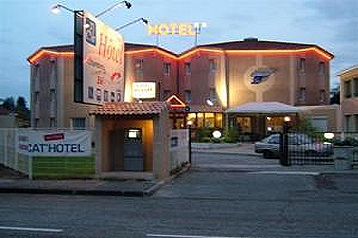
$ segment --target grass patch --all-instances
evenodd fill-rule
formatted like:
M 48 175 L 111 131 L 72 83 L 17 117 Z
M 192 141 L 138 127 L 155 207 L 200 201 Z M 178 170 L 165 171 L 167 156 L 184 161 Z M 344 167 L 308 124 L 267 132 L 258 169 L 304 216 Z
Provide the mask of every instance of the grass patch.
M 33 178 L 54 178 L 58 179 L 67 178 L 84 178 L 89 177 L 95 174 L 95 155 L 85 157 L 33 157 Z

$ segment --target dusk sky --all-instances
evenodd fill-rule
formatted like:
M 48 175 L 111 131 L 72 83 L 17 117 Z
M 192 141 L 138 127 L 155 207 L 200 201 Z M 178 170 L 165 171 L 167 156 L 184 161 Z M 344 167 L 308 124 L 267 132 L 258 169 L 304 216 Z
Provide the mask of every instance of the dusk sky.
M 199 36 L 199 44 L 241 40 L 248 37 L 256 37 L 262 40 L 291 42 L 315 44 L 334 54 L 335 58 L 331 62 L 331 87 L 338 83 L 337 73 L 342 70 L 358 64 L 358 0 L 222 0 L 218 1 L 208 0 L 129 0 L 132 4 L 132 9 L 120 8 L 116 9 L 102 16 L 101 20 L 114 28 L 121 26 L 139 17 L 147 18 L 152 24 L 178 22 L 192 23 L 197 22 L 206 22 L 209 26 L 203 30 Z M 34 0 L 0 0 L 0 98 L 24 96 L 29 102 L 29 93 L 30 89 L 29 78 L 30 67 L 26 60 L 28 56 L 42 46 L 73 44 L 73 15 L 69 12 L 63 11 L 56 15 L 49 10 L 53 4 L 60 3 L 72 9 L 82 9 L 96 14 L 117 2 L 113 0 L 70 0 L 66 1 Z M 148 35 L 146 27 L 140 23 L 129 26 L 121 31 L 126 42 L 150 44 L 156 44 L 156 38 Z M 188 49 L 194 45 L 194 37 L 182 36 L 160 36 L 159 41 L 159 46 L 178 53 Z

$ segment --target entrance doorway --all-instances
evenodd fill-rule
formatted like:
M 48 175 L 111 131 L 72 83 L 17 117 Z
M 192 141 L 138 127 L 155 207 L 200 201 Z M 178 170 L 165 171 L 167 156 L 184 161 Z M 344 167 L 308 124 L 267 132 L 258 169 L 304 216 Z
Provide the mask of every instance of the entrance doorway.
M 124 171 L 142 171 L 144 170 L 143 159 L 144 155 L 143 150 L 142 129 L 125 129 L 124 132 Z

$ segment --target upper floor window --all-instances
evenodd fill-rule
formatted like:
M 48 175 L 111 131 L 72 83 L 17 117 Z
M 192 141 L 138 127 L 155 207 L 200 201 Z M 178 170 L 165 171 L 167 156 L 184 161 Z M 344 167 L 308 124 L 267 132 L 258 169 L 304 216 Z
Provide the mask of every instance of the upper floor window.
M 320 62 L 319 65 L 319 74 L 325 74 L 325 63 L 324 62 Z
M 34 127 L 36 128 L 40 127 L 39 126 L 40 119 L 39 118 L 35 118 L 34 123 Z
M 211 98 L 209 98 L 212 103 L 215 103 L 217 101 L 217 97 L 215 88 L 210 88 L 210 93 L 209 97 Z
M 34 103 L 37 104 L 39 102 L 40 92 L 36 91 L 34 94 Z
M 300 102 L 305 102 L 306 100 L 306 88 L 303 87 L 299 89 L 299 99 L 298 97 L 299 101 Z
M 53 128 L 57 126 L 56 123 L 56 118 L 50 118 L 50 127 Z
M 185 90 L 184 94 L 186 95 L 184 95 L 185 101 L 186 103 L 190 103 L 191 101 L 191 91 L 189 90 Z
M 190 75 L 191 73 L 191 64 L 189 63 L 185 63 L 184 68 L 185 71 L 185 75 Z
M 171 94 L 171 90 L 164 90 L 163 94 L 163 98 L 161 99 L 166 100 Z
M 134 69 L 137 70 L 142 70 L 143 69 L 143 65 L 144 61 L 143 59 L 135 59 L 134 65 Z
M 351 81 L 348 81 L 344 82 L 344 97 L 346 98 L 350 98 L 352 96 L 351 85 Z
M 301 72 L 305 72 L 306 66 L 306 59 L 304 58 L 300 58 L 299 63 L 299 69 Z
M 353 88 L 354 91 L 354 96 L 357 97 L 358 97 L 358 78 L 354 78 L 353 81 L 353 83 L 354 87 L 353 85 L 354 89 Z
M 217 68 L 215 59 L 210 59 L 209 61 L 209 65 L 210 73 L 214 73 L 216 71 L 216 67 Z
M 56 93 L 55 89 L 51 89 L 50 92 L 50 102 L 56 102 Z
M 171 63 L 164 63 L 163 65 L 164 73 L 166 76 L 170 76 L 172 73 L 172 67 Z
M 320 89 L 319 100 L 321 102 L 325 102 L 326 96 L 325 90 L 323 88 L 321 91 Z

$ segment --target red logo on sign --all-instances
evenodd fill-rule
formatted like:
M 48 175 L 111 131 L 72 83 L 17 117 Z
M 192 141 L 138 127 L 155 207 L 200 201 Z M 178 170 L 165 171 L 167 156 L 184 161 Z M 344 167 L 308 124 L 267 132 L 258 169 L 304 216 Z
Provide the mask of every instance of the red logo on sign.
M 52 134 L 46 135 L 44 136 L 44 140 L 47 141 L 61 140 L 65 138 L 64 133 L 55 133 L 57 134 Z

